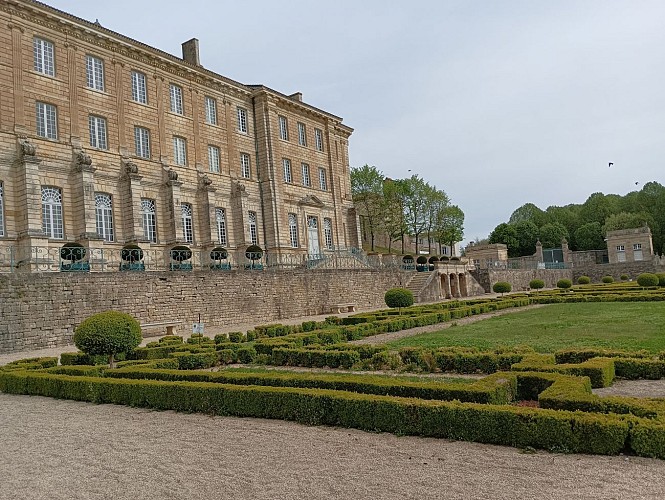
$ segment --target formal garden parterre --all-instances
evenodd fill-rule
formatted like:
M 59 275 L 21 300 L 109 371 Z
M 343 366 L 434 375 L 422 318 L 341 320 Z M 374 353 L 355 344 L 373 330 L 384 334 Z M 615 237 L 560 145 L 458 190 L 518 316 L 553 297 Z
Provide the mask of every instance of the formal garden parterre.
M 0 368 L 0 390 L 7 393 L 24 394 L 179 411 L 292 420 L 310 425 L 331 425 L 401 434 L 428 436 L 558 451 L 603 454 L 629 453 L 665 459 L 665 399 L 625 397 L 598 397 L 591 388 L 611 385 L 615 378 L 640 379 L 665 379 L 665 323 L 665 288 L 628 283 L 582 285 L 494 298 L 448 302 L 386 310 L 293 325 L 263 325 L 249 331 L 220 335 L 212 339 L 195 335 L 187 339 L 173 335 L 125 352 L 66 353 L 59 358 L 35 358 L 15 362 Z M 557 304 L 550 307 L 492 318 L 472 325 L 452 327 L 424 343 L 416 336 L 387 345 L 353 344 L 355 340 L 419 326 L 452 323 L 466 317 L 511 308 L 517 309 L 534 304 Z M 533 345 L 497 333 L 510 328 L 483 326 L 494 321 L 516 321 L 515 328 L 524 330 L 519 316 L 545 314 L 551 311 L 568 319 L 573 332 L 577 315 L 590 331 L 587 337 L 601 342 L 575 343 L 565 324 L 547 323 L 526 319 L 533 326 Z M 605 334 L 603 318 L 620 323 L 624 307 L 626 336 Z M 626 338 L 645 329 L 642 349 L 634 349 Z M 330 370 L 304 373 L 290 370 L 290 366 L 325 367 Z M 468 380 L 453 378 L 455 373 L 487 374 L 482 378 Z M 425 378 L 414 376 L 409 372 L 448 373 L 452 375 Z M 538 336 L 560 337 L 558 342 L 541 343 Z M 452 331 L 477 343 L 446 337 Z M 393 374 L 367 374 L 365 370 L 393 370 Z M 598 328 L 586 320 L 584 315 L 596 317 Z M 109 368 L 109 354 L 115 354 L 115 368 Z M 497 337 L 489 349 L 484 343 L 488 337 Z M 238 369 L 232 366 L 238 362 L 250 366 Z

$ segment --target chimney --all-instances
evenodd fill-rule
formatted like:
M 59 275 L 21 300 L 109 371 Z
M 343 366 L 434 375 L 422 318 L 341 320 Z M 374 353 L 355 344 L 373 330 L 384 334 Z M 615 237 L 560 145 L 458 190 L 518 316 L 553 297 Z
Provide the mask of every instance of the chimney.
M 302 102 L 302 94 L 301 92 L 297 92 L 295 93 L 290 95 L 289 97 L 297 101 Z
M 199 49 L 199 41 L 197 38 L 193 38 L 182 44 L 182 57 L 184 61 L 188 63 L 193 65 L 200 66 Z

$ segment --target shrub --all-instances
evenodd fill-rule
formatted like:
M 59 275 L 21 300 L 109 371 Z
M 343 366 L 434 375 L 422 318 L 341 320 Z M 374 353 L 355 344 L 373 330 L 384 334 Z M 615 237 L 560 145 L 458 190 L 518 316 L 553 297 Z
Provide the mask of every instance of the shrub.
M 539 279 L 534 279 L 529 282 L 529 287 L 533 289 L 538 290 L 544 288 L 545 284 L 543 280 Z
M 569 279 L 559 279 L 557 283 L 557 287 L 561 289 L 569 289 L 572 285 L 572 281 Z
M 512 286 L 510 283 L 506 282 L 499 281 L 493 285 L 493 292 L 502 294 L 510 292 L 512 290 Z
M 658 285 L 662 287 L 665 287 L 665 273 L 657 273 L 656 276 L 658 277 L 659 281 Z
M 178 369 L 183 370 L 192 370 L 209 368 L 215 365 L 218 360 L 218 353 L 214 351 L 212 351 L 198 353 L 177 352 L 170 355 L 178 361 Z
M 235 343 L 241 343 L 243 340 L 243 333 L 241 332 L 229 332 L 228 337 L 230 342 Z
M 384 299 L 386 304 L 391 308 L 398 308 L 401 314 L 401 307 L 408 307 L 414 304 L 414 299 L 413 294 L 410 290 L 403 288 L 392 288 L 385 293 Z
M 421 255 L 417 257 L 416 262 L 417 264 L 421 264 L 422 265 L 426 264 L 428 259 L 423 255 Z
M 584 285 L 592 283 L 590 277 L 586 276 L 580 276 L 577 281 L 577 283 L 580 285 Z
M 76 346 L 85 353 L 91 355 L 107 355 L 110 367 L 114 367 L 114 357 L 119 353 L 131 351 L 139 345 L 142 339 L 141 329 L 137 320 L 128 314 L 116 311 L 108 311 L 91 316 L 83 321 L 75 330 L 73 339 Z
M 253 363 L 255 359 L 257 354 L 256 350 L 252 347 L 243 347 L 238 349 L 237 353 L 238 361 L 245 364 Z
M 626 274 L 621 274 L 620 278 L 622 282 L 623 281 L 627 281 L 629 278 L 630 277 Z
M 640 286 L 645 287 L 653 287 L 659 285 L 659 278 L 656 274 L 648 273 L 641 273 L 637 278 L 637 282 Z
M 614 282 L 614 278 L 613 277 L 608 275 L 609 276 L 604 276 L 601 281 L 604 283 L 609 284 Z

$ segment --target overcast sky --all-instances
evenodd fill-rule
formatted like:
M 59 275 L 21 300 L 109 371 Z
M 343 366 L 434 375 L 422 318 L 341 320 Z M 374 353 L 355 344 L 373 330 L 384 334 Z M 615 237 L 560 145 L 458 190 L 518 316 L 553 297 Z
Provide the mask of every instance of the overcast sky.
M 444 191 L 466 214 L 464 241 L 484 237 L 523 203 L 532 202 L 541 207 L 583 202 L 593 192 L 625 194 L 652 180 L 665 183 L 665 0 L 588 1 L 484 0 L 395 1 L 385 0 L 290 1 L 118 0 L 107 1 L 47 0 L 48 4 L 158 48 L 180 57 L 180 43 L 197 36 L 204 67 L 246 84 L 261 83 L 287 94 L 301 90 L 304 101 L 344 118 L 344 123 L 356 129 L 350 140 L 350 166 L 374 165 L 391 178 L 403 178 L 415 173 Z

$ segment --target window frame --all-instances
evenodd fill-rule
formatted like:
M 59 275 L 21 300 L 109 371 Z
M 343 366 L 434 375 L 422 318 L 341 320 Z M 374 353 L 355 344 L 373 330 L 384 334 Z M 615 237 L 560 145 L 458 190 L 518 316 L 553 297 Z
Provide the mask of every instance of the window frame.
M 62 190 L 54 186 L 41 186 L 42 214 L 42 230 L 48 239 L 64 240 L 63 199 Z M 45 195 L 56 194 L 58 199 L 45 200 Z M 46 215 L 49 216 L 47 221 Z
M 319 186 L 322 191 L 328 191 L 327 186 L 327 176 L 326 169 L 324 168 L 319 167 Z
M 247 109 L 237 105 L 237 118 L 238 132 L 245 134 L 249 133 L 248 132 L 248 114 Z
M 283 168 L 284 182 L 291 184 L 293 183 L 293 179 L 292 172 L 291 163 L 290 159 L 286 158 L 283 158 Z
M 220 173 L 220 164 L 221 166 L 220 155 L 221 155 L 219 147 L 212 145 L 208 145 L 209 172 L 214 173 Z
M 137 125 L 134 126 L 135 154 L 139 158 L 149 159 L 151 158 L 150 135 L 150 131 L 148 128 Z M 145 132 L 145 137 L 142 137 L 143 132 Z
M 170 110 L 172 113 L 184 116 L 184 101 L 183 90 L 182 86 L 174 83 L 170 83 L 169 89 L 170 99 Z
M 307 147 L 307 142 L 306 125 L 302 122 L 297 122 L 298 130 L 298 144 L 301 146 Z
M 54 140 L 58 139 L 58 118 L 57 106 L 41 101 L 36 101 L 36 132 L 38 136 L 47 139 Z M 49 109 L 52 110 L 52 128 L 49 124 L 50 122 L 48 114 Z M 44 129 L 44 134 L 40 133 L 40 128 Z M 43 111 L 40 113 L 40 106 L 43 106 Z M 42 126 L 40 127 L 40 121 Z
M 320 129 L 316 128 L 314 129 L 315 133 L 315 144 L 316 150 L 320 152 L 324 152 L 323 133 L 324 132 Z
M 332 230 L 332 219 L 328 217 L 324 217 L 323 223 L 324 233 L 324 244 L 327 250 L 334 250 L 334 246 Z
M 97 235 L 107 242 L 115 242 L 115 236 L 113 220 L 113 200 L 111 194 L 102 192 L 95 192 L 95 215 Z
M 306 187 L 311 187 L 311 183 L 310 168 L 309 164 L 308 164 L 304 162 L 301 163 L 302 179 L 302 185 Z
M 43 75 L 54 77 L 56 73 L 55 56 L 55 44 L 49 40 L 36 36 L 33 39 L 33 67 L 34 71 Z
M 191 204 L 187 203 L 181 203 L 181 216 L 183 235 L 184 242 L 193 244 L 194 240 L 193 227 L 193 208 Z
M 300 248 L 299 242 L 298 231 L 298 218 L 296 213 L 288 213 L 289 234 L 290 240 L 291 248 Z
M 104 150 L 109 150 L 108 139 L 108 130 L 106 118 L 96 115 L 89 114 L 89 121 L 90 146 L 97 149 Z
M 248 219 L 250 238 L 251 244 L 255 245 L 259 244 L 258 236 L 257 223 L 257 213 L 254 211 L 248 211 Z
M 241 171 L 241 177 L 245 179 L 251 179 L 251 158 L 249 154 L 245 153 L 240 153 Z
M 187 142 L 186 138 L 179 136 L 173 136 L 173 159 L 175 165 L 183 166 L 187 166 Z
M 221 207 L 215 207 L 215 217 L 217 229 L 218 237 L 218 244 L 224 246 L 228 246 L 228 235 L 226 225 L 226 212 L 225 208 Z
M 146 198 L 141 198 L 141 214 L 142 226 L 145 239 L 152 243 L 157 243 L 156 214 L 156 203 L 154 199 Z
M 132 101 L 137 103 L 144 104 L 148 105 L 147 79 L 145 73 L 141 72 L 137 70 L 131 70 Z
M 105 73 L 104 60 L 91 54 L 85 54 L 86 68 L 86 84 L 87 88 L 103 92 L 105 91 Z
M 288 121 L 287 117 L 280 115 L 278 115 L 278 117 L 280 137 L 281 140 L 289 141 Z
M 205 119 L 205 123 L 211 125 L 218 125 L 217 114 L 217 101 L 215 98 L 208 96 L 204 96 Z

